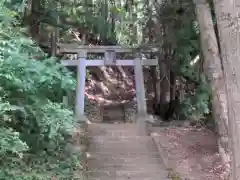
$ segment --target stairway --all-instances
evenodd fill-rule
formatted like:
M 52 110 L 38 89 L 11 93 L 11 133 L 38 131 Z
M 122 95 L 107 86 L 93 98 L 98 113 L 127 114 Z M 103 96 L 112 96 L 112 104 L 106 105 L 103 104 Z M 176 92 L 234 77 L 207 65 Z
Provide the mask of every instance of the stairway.
M 104 105 L 102 111 L 103 109 L 103 123 L 125 123 L 125 122 L 124 105 L 120 103 L 116 104 L 114 104 Z
M 158 153 L 156 148 L 150 136 L 138 136 L 138 130 L 136 124 L 127 124 L 97 123 L 95 124 L 90 124 L 88 128 L 89 140 L 89 148 L 88 169 L 89 171 L 88 176 L 88 180 L 168 180 L 167 176 L 168 174 L 163 165 L 161 158 Z M 115 110 L 111 115 L 105 116 L 112 119 L 115 111 L 116 117 L 120 118 L 121 113 L 117 114 Z

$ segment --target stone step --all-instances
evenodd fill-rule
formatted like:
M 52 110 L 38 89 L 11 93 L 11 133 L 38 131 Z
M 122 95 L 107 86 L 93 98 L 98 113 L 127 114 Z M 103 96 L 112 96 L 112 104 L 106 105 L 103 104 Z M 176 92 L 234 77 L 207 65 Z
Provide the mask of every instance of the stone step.
M 147 152 L 157 152 L 156 146 L 155 145 L 152 141 L 152 139 L 146 140 L 134 140 L 136 141 L 129 139 L 116 141 L 112 139 L 111 138 L 108 142 L 108 138 L 96 138 L 92 137 L 91 140 L 89 137 L 90 146 L 92 147 L 96 147 L 103 148 L 104 150 L 108 148 L 113 149 L 119 149 L 119 153 L 122 149 L 122 152 L 126 152 L 124 151 L 127 150 L 130 152 L 140 152 L 140 150 L 136 151 L 135 150 L 135 149 L 142 148 L 142 150 L 143 152 L 147 150 L 149 151 Z M 131 144 L 131 146 L 128 145 Z
M 102 169 L 116 167 L 123 167 L 129 169 L 139 169 L 138 165 L 144 162 L 144 165 L 147 167 L 151 167 L 155 170 L 159 169 L 159 162 L 162 162 L 162 160 L 161 158 L 157 159 L 150 159 L 150 160 L 146 158 L 140 159 L 142 158 L 137 159 L 131 158 L 112 158 L 108 157 L 110 158 L 101 158 L 97 159 L 98 162 L 102 161 L 107 162 L 101 164 L 96 167 L 95 165 L 96 159 L 88 159 L 87 161 L 89 166 L 91 166 L 91 170 L 95 169 L 95 168 L 99 169 L 97 170 Z M 142 167 L 139 168 L 142 169 Z M 157 167 L 157 169 L 155 168 L 156 167 Z
M 103 122 L 124 122 L 125 115 L 124 110 L 124 106 L 121 104 L 117 104 L 115 105 L 104 106 L 103 109 Z
M 111 177 L 100 177 L 96 178 L 96 177 L 93 178 L 89 177 L 88 180 L 139 180 L 139 179 L 140 178 L 125 177 L 114 177 L 114 179 Z M 158 177 L 157 179 L 154 177 L 148 176 L 150 177 L 145 177 L 141 179 L 140 180 L 172 180 L 168 178 L 163 178 L 159 177 L 161 178 Z
M 155 177 L 143 177 L 145 178 L 140 180 L 171 180 L 168 178 L 166 178 L 162 179 L 164 178 L 158 179 L 160 178 L 156 179 Z M 89 178 L 89 180 L 113 180 L 112 177 L 101 177 L 99 178 Z M 129 177 L 125 178 L 119 177 L 115 177 L 114 180 L 139 180 L 139 178 L 133 178 L 135 179 L 131 178 L 127 178 Z
M 124 144 L 133 143 L 135 145 L 139 145 L 144 144 L 144 146 L 147 142 L 147 145 L 153 145 L 152 140 L 153 139 L 149 136 L 116 136 L 114 132 L 113 134 L 109 134 L 109 136 L 100 136 L 102 135 L 96 136 L 89 136 L 89 141 L 94 142 L 101 145 L 102 144 L 111 144 L 115 145 L 119 144 L 120 141 L 122 143 L 120 144 Z
M 145 166 L 143 167 L 138 167 L 137 165 L 133 166 L 126 166 L 122 164 L 118 164 L 118 165 L 107 166 L 93 167 L 91 168 L 91 172 L 98 172 L 100 168 L 102 172 L 106 171 L 110 171 L 113 172 L 121 170 L 122 171 L 139 172 L 145 172 L 152 173 L 159 172 L 159 168 L 157 168 L 156 164 L 145 164 Z M 144 163 L 143 161 L 142 163 Z
M 118 150 L 117 153 L 119 153 L 115 156 L 113 157 L 135 157 L 133 158 L 141 156 L 144 157 L 145 155 L 149 155 L 150 152 L 151 154 L 151 156 L 155 158 L 155 157 L 159 155 L 157 151 L 148 151 L 145 149 L 146 150 L 132 151 L 124 151 Z M 89 151 L 89 156 L 96 157 L 108 157 L 108 155 L 111 156 L 111 154 L 108 154 L 114 151 L 104 151 L 100 150 L 102 151 L 97 151 L 90 153 Z M 112 147 L 111 149 L 113 149 Z
M 124 114 L 124 108 L 123 110 L 122 106 L 120 106 L 116 108 L 106 108 L 108 109 L 104 108 L 103 111 L 105 113 L 104 116 L 110 116 L 115 117 L 116 115 L 123 116 Z
M 135 176 L 140 177 L 145 177 L 143 176 L 147 177 L 151 175 L 151 176 L 155 176 L 156 178 L 156 174 L 158 176 L 163 176 L 161 175 L 165 172 L 160 170 L 156 171 L 152 171 L 151 168 L 151 167 L 144 169 L 134 170 L 124 170 L 118 167 L 118 170 L 114 169 L 109 169 L 98 171 L 100 170 L 92 171 L 88 171 L 89 175 L 97 174 L 101 175 L 99 174 L 110 176 L 116 176 L 114 177 L 121 176 L 131 176 L 131 177 Z
M 101 128 L 99 129 L 106 128 L 111 128 L 111 132 L 112 130 L 116 130 L 118 131 L 126 129 L 124 130 L 127 131 L 129 131 L 127 130 L 134 128 L 132 129 L 136 128 L 136 125 L 134 124 L 129 123 L 127 124 L 119 124 L 115 125 L 117 124 L 113 124 L 97 123 L 93 123 L 92 122 L 91 127 Z
M 137 124 L 132 124 L 128 123 L 130 124 L 92 124 L 88 126 L 88 131 L 90 136 L 109 136 L 137 136 L 138 130 L 139 130 L 136 125 Z
M 109 154 L 109 155 L 96 154 L 92 154 L 91 157 L 88 158 L 88 162 L 100 161 L 104 161 L 106 165 L 106 166 L 110 166 L 113 164 L 135 164 L 135 165 L 141 162 L 145 161 L 145 163 L 150 164 L 157 164 L 162 161 L 161 157 L 157 154 L 149 156 L 147 153 L 139 155 L 139 154 L 134 155 L 130 155 L 126 156 L 127 155 L 122 154 L 118 156 L 113 156 Z
M 144 154 L 145 152 L 154 153 L 158 151 L 156 149 L 155 151 L 155 146 L 151 145 L 150 147 L 150 145 L 146 147 L 146 145 L 142 144 L 141 145 L 136 143 L 132 143 L 132 147 L 131 148 L 127 147 L 128 145 L 128 144 L 110 143 L 102 144 L 98 143 L 100 144 L 91 144 L 89 145 L 89 149 L 95 148 L 100 149 L 102 150 L 100 151 L 105 153 L 107 152 L 116 151 L 123 154 L 127 155 L 128 154 L 132 154 L 128 152 L 134 152 L 136 154 Z M 152 150 L 147 151 L 147 147 Z M 93 141 L 89 142 L 92 143 L 93 143 Z
M 169 175 L 164 171 L 154 172 L 130 171 L 124 171 L 118 170 L 120 171 L 113 171 L 115 172 L 109 171 L 103 171 L 93 172 L 89 172 L 89 180 L 95 180 L 99 178 L 99 180 L 107 180 L 109 179 L 114 180 L 118 179 L 127 180 L 131 179 L 130 180 L 134 179 L 135 180 L 148 180 L 146 179 L 153 180 L 168 180 L 167 176 Z
M 113 146 L 117 147 L 119 145 L 119 141 L 121 141 L 121 144 L 124 144 L 133 143 L 133 145 L 140 146 L 146 146 L 146 142 L 149 146 L 151 146 L 154 144 L 150 142 L 152 141 L 151 140 L 153 139 L 147 138 L 143 136 L 143 138 L 142 140 L 138 138 L 133 138 L 129 137 L 121 138 L 110 137 L 106 138 L 102 137 L 98 137 L 94 136 L 96 137 L 91 137 L 89 138 L 89 142 L 96 143 L 96 145 L 101 145 L 99 146 L 104 145 Z M 123 147 L 126 148 L 128 147 Z
M 158 164 L 161 163 L 162 163 L 162 159 L 147 159 L 146 157 L 142 159 L 126 158 L 127 159 L 122 158 L 118 159 L 119 158 L 113 159 L 108 159 L 106 160 L 106 158 L 96 160 L 94 159 L 88 160 L 88 166 L 91 167 L 89 170 L 100 169 L 102 169 L 100 170 L 108 168 L 110 169 L 115 166 L 130 167 L 128 168 L 135 169 L 141 169 L 146 167 L 156 170 L 157 172 L 157 169 L 156 168 L 154 169 L 154 167 L 156 167 L 160 169 L 165 167 L 162 166 Z M 96 166 L 96 162 L 103 162 L 104 160 L 109 161 L 105 163 L 100 163 L 100 164 Z

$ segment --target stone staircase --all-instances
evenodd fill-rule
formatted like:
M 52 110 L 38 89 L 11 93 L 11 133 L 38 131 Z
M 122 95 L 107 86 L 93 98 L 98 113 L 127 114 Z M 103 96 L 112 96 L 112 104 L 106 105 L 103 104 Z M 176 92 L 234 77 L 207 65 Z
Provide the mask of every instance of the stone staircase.
M 89 147 L 88 154 L 89 152 L 88 163 L 88 180 L 168 180 L 168 174 L 163 165 L 162 160 L 153 142 L 151 137 L 146 135 L 139 136 L 138 129 L 135 123 L 131 124 L 121 123 L 122 124 L 111 123 L 106 123 L 96 123 L 90 124 L 88 128 L 89 140 Z M 116 115 L 116 119 L 122 118 L 121 113 L 117 114 L 116 110 L 105 116 L 106 119 L 113 121 L 115 120 L 109 118 Z
M 125 118 L 124 105 L 120 103 L 116 103 L 118 104 L 112 104 L 103 106 L 103 123 L 125 123 Z

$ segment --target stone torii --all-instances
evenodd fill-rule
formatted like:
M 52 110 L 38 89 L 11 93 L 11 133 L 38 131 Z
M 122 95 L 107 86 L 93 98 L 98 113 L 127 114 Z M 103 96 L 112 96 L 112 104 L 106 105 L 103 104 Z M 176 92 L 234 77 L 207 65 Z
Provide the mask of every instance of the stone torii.
M 60 53 L 77 54 L 78 56 L 77 60 L 61 60 L 62 65 L 67 66 L 77 66 L 77 81 L 76 104 L 75 109 L 76 117 L 79 121 L 84 115 L 84 107 L 85 91 L 86 69 L 87 66 L 134 66 L 134 71 L 136 87 L 136 94 L 138 115 L 143 115 L 143 116 L 147 115 L 146 101 L 145 96 L 144 80 L 143 75 L 143 66 L 154 66 L 158 65 L 157 59 L 144 59 L 139 56 L 133 59 L 116 59 L 116 53 L 132 53 L 133 49 L 129 48 L 125 48 L 120 46 L 93 46 L 95 47 L 85 46 L 74 45 L 71 44 L 67 45 L 59 45 L 59 49 Z M 101 59 L 87 60 L 87 53 L 104 53 L 104 60 Z

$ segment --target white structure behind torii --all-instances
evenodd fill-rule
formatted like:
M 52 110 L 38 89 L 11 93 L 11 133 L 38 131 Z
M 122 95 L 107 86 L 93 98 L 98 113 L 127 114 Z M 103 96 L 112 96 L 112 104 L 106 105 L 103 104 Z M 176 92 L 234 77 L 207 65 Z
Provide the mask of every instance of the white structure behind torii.
M 136 87 L 137 104 L 138 110 L 138 115 L 146 115 L 147 113 L 145 94 L 144 82 L 143 71 L 143 66 L 156 66 L 158 63 L 157 59 L 144 59 L 140 57 L 133 59 L 116 59 L 116 53 L 130 53 L 134 50 L 129 48 L 124 48 L 120 46 L 94 46 L 96 47 L 84 46 L 62 45 L 62 48 L 60 45 L 60 52 L 69 53 L 78 53 L 78 60 L 62 60 L 61 63 L 65 66 L 77 66 L 77 82 L 76 105 L 75 109 L 76 117 L 80 120 L 84 113 L 85 86 L 86 74 L 86 67 L 89 66 L 134 66 L 134 72 Z M 101 59 L 87 60 L 87 53 L 104 53 L 105 55 L 104 60 Z

